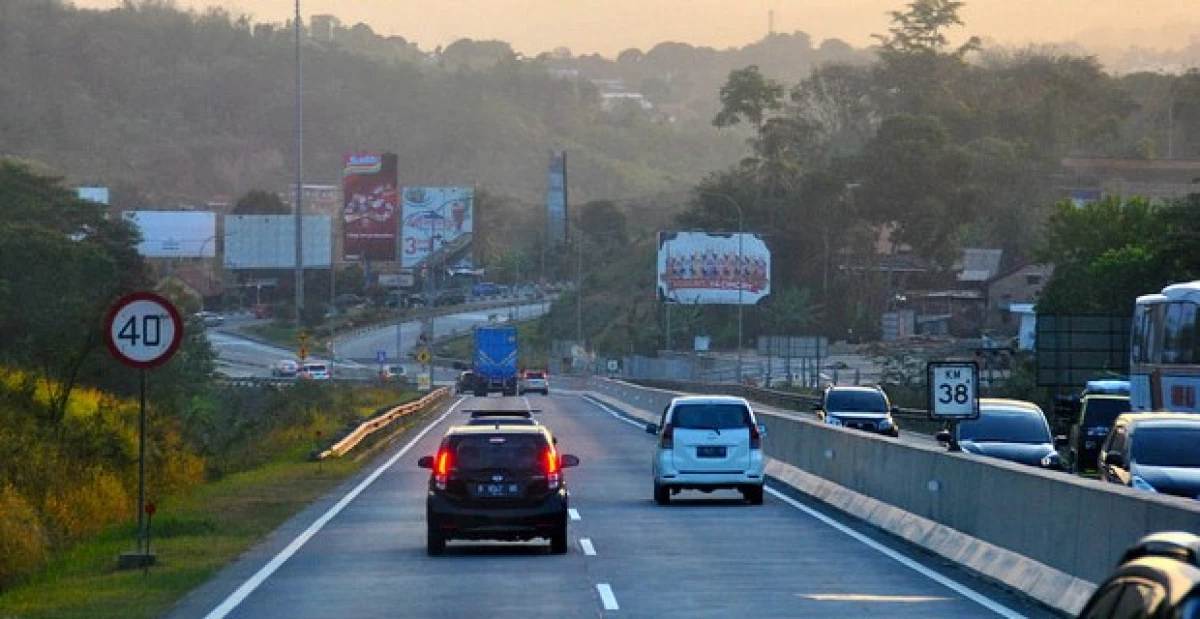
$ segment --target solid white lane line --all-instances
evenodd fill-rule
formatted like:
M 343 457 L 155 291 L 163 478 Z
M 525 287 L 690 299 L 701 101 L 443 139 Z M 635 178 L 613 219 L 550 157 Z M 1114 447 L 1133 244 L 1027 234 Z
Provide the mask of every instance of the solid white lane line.
M 396 454 L 379 467 L 307 528 L 257 572 L 207 615 L 205 619 L 220 619 L 228 615 L 247 597 L 260 586 L 292 556 L 333 518 L 389 468 L 402 457 L 420 440 L 449 416 L 466 398 L 460 398 L 440 417 L 420 432 Z
M 952 590 L 962 596 L 1008 619 L 1025 619 L 1023 615 L 951 579 L 944 576 L 848 527 L 804 505 L 773 488 L 765 487 L 766 492 L 827 525 L 922 575 Z
M 581 519 L 580 515 L 577 509 L 573 508 L 569 508 L 568 512 L 571 520 L 576 521 L 582 520 Z
M 581 547 L 583 551 L 586 556 L 595 556 L 596 552 L 591 540 L 587 538 L 581 538 L 579 542 Z
M 619 606 L 610 585 L 606 583 L 601 583 L 596 585 L 596 588 L 600 596 L 605 610 L 619 610 Z
M 629 419 L 602 402 L 586 396 L 583 396 L 585 400 L 597 406 L 608 413 L 615 418 L 628 424 L 640 428 L 644 428 L 645 424 Z

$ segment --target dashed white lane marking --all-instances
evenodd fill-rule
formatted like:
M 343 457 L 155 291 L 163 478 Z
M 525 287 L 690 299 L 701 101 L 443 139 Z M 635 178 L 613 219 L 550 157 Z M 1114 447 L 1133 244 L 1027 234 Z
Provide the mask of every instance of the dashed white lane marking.
M 957 582 L 946 577 L 844 525 L 800 503 L 794 499 L 770 487 L 765 487 L 766 492 L 827 525 L 922 575 L 954 591 L 960 595 L 1008 619 L 1025 619 L 1023 615 Z
M 569 508 L 568 512 L 569 516 L 572 521 L 578 521 L 582 519 L 577 509 L 573 508 Z
M 615 596 L 610 585 L 606 583 L 598 583 L 596 588 L 601 598 L 605 610 L 620 610 Z
M 587 538 L 581 538 L 579 541 L 581 547 L 583 551 L 586 556 L 595 556 L 596 552 L 591 540 Z
M 255 590 L 260 586 L 310 539 L 362 492 L 415 445 L 420 440 L 454 412 L 463 399 L 459 399 L 440 417 L 420 432 L 398 452 L 373 472 L 307 528 L 264 566 L 207 615 L 205 619 L 221 619 L 231 612 Z

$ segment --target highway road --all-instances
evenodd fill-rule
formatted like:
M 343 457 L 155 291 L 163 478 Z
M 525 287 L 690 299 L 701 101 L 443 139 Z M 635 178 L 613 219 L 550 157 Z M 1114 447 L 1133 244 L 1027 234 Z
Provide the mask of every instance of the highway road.
M 358 477 L 296 517 L 263 544 L 183 601 L 171 618 L 287 616 L 292 619 L 338 616 L 371 617 L 814 617 L 1048 617 L 1057 616 L 826 508 L 785 488 L 770 485 L 764 506 L 746 505 L 735 492 L 684 492 L 665 507 L 654 504 L 651 494 L 650 462 L 653 440 L 637 423 L 578 395 L 557 390 L 549 397 L 455 399 L 452 408 L 377 457 Z M 573 511 L 566 556 L 549 555 L 544 543 L 451 542 L 444 557 L 426 556 L 424 498 L 429 472 L 415 466 L 419 456 L 433 454 L 442 432 L 469 408 L 528 406 L 543 409 L 539 419 L 558 435 L 560 451 L 577 455 L 582 465 L 567 471 Z
M 229 317 L 221 327 L 207 329 L 207 335 L 217 353 L 219 369 L 226 375 L 234 378 L 271 376 L 271 367 L 282 359 L 295 357 L 295 351 L 249 339 L 238 334 L 237 327 L 255 321 L 246 317 Z M 384 350 L 390 362 L 394 363 L 396 358 L 396 325 L 390 324 L 344 336 L 334 343 L 335 358 L 332 362 L 336 374 L 346 376 L 370 376 L 379 368 L 374 362 L 378 350 Z M 449 336 L 466 331 L 475 325 L 501 323 L 514 319 L 524 320 L 544 315 L 549 309 L 548 301 L 507 307 L 473 310 L 437 317 L 434 322 L 435 332 L 439 338 Z M 407 357 L 420 333 L 420 321 L 406 321 L 401 324 L 401 345 L 405 366 L 410 376 L 415 376 L 419 365 Z M 433 379 L 439 383 L 452 382 L 459 372 L 448 368 L 437 368 Z M 331 362 L 315 356 L 313 360 Z

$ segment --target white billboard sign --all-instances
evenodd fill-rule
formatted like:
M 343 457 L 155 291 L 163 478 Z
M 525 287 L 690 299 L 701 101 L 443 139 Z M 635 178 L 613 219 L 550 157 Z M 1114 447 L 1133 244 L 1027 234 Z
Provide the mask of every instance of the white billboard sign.
M 223 264 L 226 269 L 282 269 L 295 267 L 295 215 L 227 215 L 224 219 L 224 259 Z M 305 215 L 303 219 L 303 266 L 309 268 L 329 268 L 332 262 L 332 217 L 325 215 Z
M 141 237 L 138 249 L 140 255 L 151 258 L 210 258 L 216 256 L 216 213 L 209 211 L 125 211 L 122 217 L 138 229 Z
M 473 233 L 474 188 L 470 187 L 405 187 L 402 193 L 401 251 L 403 267 L 410 268 L 418 265 L 431 253 L 439 248 L 450 245 L 461 236 Z
M 757 236 L 749 233 L 665 232 L 659 234 L 659 245 L 657 265 L 657 286 L 659 298 L 665 301 L 690 304 L 733 304 L 754 305 L 770 293 L 770 253 L 765 243 Z

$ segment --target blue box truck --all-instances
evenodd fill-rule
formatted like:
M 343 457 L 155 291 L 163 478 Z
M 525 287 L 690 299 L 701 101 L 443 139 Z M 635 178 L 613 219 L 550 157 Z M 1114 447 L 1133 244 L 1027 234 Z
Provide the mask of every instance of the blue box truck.
M 499 392 L 507 396 L 517 396 L 518 366 L 518 334 L 516 326 L 477 326 L 474 330 L 472 361 L 474 376 L 473 396 L 485 396 L 492 392 Z

